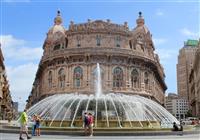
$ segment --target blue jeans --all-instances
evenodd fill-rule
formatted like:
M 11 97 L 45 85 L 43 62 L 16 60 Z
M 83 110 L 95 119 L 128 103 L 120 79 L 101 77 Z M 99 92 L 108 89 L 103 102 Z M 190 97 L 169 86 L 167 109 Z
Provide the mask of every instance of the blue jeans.
M 35 136 L 35 132 L 36 126 L 35 124 L 33 125 L 32 126 L 32 136 Z

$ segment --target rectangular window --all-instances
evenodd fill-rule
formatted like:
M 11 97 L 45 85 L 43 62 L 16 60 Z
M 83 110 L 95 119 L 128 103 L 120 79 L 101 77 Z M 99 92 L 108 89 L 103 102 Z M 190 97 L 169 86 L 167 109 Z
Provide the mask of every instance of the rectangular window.
M 99 46 L 101 45 L 101 39 L 100 35 L 97 35 L 96 38 L 96 45 Z

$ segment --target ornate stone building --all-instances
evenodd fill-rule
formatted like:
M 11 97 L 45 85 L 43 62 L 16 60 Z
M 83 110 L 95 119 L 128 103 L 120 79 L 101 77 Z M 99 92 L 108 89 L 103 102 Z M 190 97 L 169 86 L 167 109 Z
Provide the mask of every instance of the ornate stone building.
M 44 51 L 39 66 L 30 96 L 27 101 L 27 106 L 28 108 L 42 99 L 53 94 L 69 93 L 94 94 L 95 90 L 94 82 L 95 78 L 94 75 L 97 63 L 100 64 L 102 79 L 103 92 L 104 94 L 112 92 L 114 93 L 135 94 L 141 95 L 152 99 L 163 105 L 164 103 L 164 93 L 167 88 L 164 81 L 165 76 L 163 68 L 159 62 L 159 58 L 157 54 L 154 53 L 155 48 L 153 43 L 151 34 L 145 24 L 145 22 L 140 11 L 139 16 L 136 21 L 137 25 L 133 30 L 130 30 L 126 21 L 123 25 L 113 23 L 109 20 L 105 21 L 101 20 L 97 20 L 93 21 L 89 20 L 86 23 L 76 24 L 71 20 L 68 30 L 62 24 L 62 19 L 58 10 L 58 14 L 54 21 L 54 26 L 48 31 L 46 39 L 43 46 Z
M 13 118 L 13 103 L 10 92 L 9 87 L 9 86 L 5 70 L 4 59 L 1 49 L 1 43 L 0 45 L 0 120 L 9 120 Z

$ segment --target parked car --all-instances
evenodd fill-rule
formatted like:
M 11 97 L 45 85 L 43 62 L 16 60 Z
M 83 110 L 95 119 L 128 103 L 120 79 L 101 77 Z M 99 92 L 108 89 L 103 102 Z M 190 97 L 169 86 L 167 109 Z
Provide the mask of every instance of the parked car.
M 182 120 L 182 124 L 185 125 L 196 125 L 200 124 L 200 120 L 198 118 L 194 117 L 189 117 L 184 120 Z

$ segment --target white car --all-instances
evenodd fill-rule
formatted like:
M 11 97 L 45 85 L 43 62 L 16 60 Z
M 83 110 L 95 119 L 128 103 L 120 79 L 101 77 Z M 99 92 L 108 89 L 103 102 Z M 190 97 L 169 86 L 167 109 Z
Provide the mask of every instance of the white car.
M 192 123 L 192 121 L 190 120 L 183 120 L 182 123 L 184 125 L 191 125 Z

